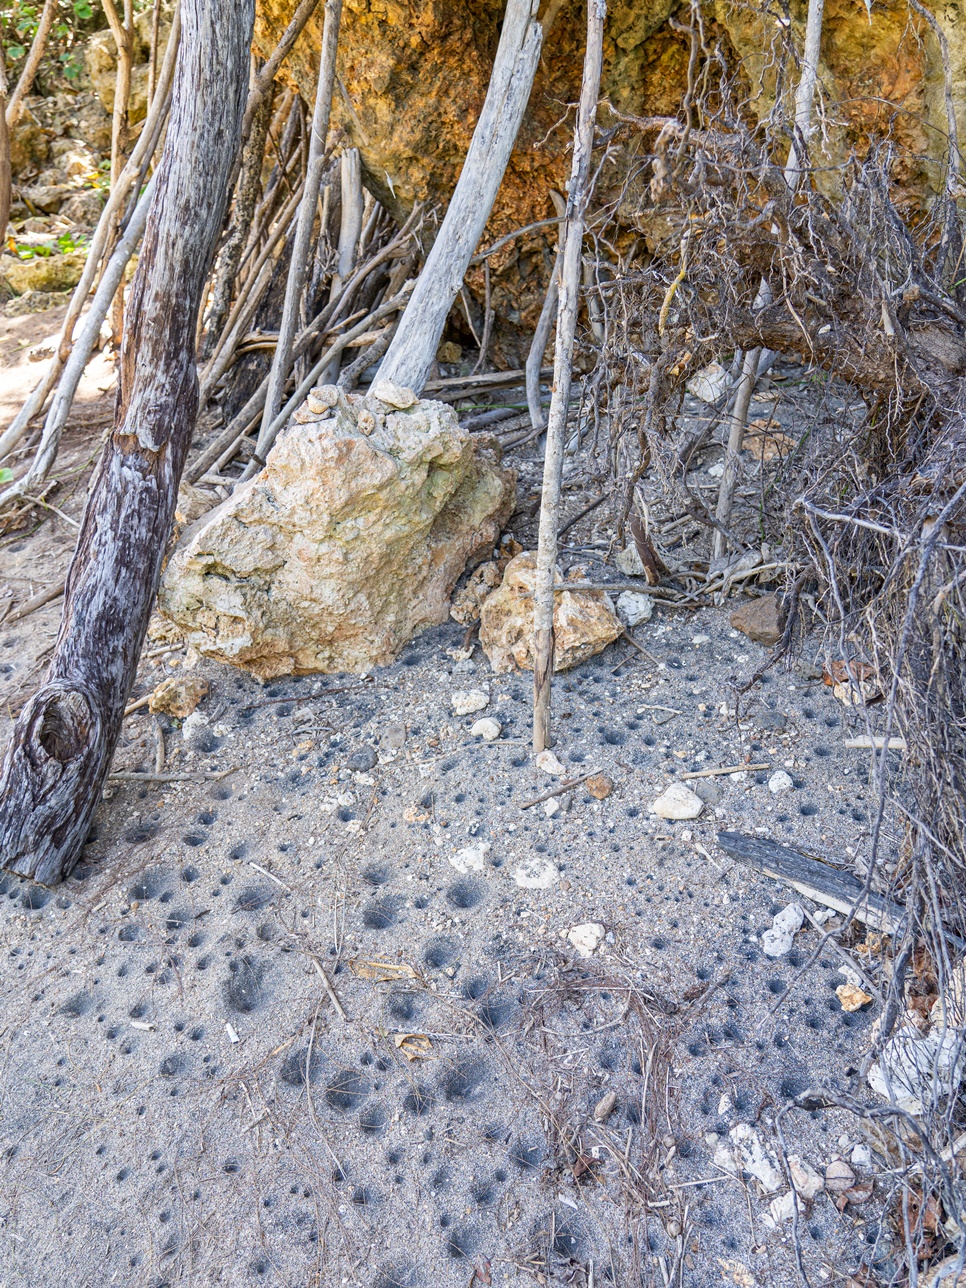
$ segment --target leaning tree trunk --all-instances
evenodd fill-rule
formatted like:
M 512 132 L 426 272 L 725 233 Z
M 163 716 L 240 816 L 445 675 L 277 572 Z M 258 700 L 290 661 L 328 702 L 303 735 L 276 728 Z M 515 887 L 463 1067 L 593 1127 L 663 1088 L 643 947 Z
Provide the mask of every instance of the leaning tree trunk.
M 122 353 L 114 431 L 99 466 L 68 575 L 63 616 L 47 680 L 18 716 L 0 777 L 0 867 L 49 885 L 62 880 L 77 862 L 110 765 L 156 591 L 198 403 L 194 342 L 199 302 L 224 216 L 247 90 L 255 0 L 182 0 L 183 34 L 166 145 L 158 173 L 157 192 L 131 294 Z
M 466 160 L 442 224 L 389 349 L 379 368 L 379 378 L 422 392 L 449 312 L 462 283 L 470 260 L 492 211 L 530 95 L 543 42 L 543 29 L 536 16 L 540 0 L 507 0 L 500 40 L 485 101 L 468 150 Z

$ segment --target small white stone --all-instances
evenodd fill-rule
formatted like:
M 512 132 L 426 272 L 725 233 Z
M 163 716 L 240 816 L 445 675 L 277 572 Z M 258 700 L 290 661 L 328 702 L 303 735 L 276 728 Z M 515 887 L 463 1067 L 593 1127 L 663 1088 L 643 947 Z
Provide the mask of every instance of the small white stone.
M 585 923 L 572 927 L 567 933 L 567 939 L 582 957 L 590 957 L 597 950 L 604 938 L 605 928 L 601 923 Z
M 399 410 L 407 410 L 415 406 L 418 401 L 416 394 L 410 389 L 399 386 L 389 381 L 376 381 L 370 389 L 370 395 L 389 406 Z
M 566 773 L 566 769 L 551 750 L 546 749 L 537 755 L 536 760 L 536 764 L 537 768 L 550 775 L 556 777 L 564 777 Z
M 636 546 L 632 545 L 617 553 L 614 562 L 618 569 L 629 576 L 644 576 L 646 571 Z
M 653 601 L 649 595 L 625 590 L 616 600 L 617 610 L 629 627 L 635 627 L 650 620 L 653 614 Z
M 699 400 L 708 404 L 713 404 L 726 394 L 731 386 L 732 380 L 728 371 L 719 362 L 713 362 L 698 370 L 686 383 L 687 392 Z
M 311 410 L 320 413 L 338 406 L 340 391 L 338 386 L 332 384 L 313 387 L 310 391 L 307 402 Z
M 491 843 L 485 842 L 477 845 L 465 848 L 449 856 L 449 861 L 452 866 L 462 873 L 486 871 L 486 857 L 491 848 Z
M 546 889 L 555 885 L 559 877 L 559 871 L 555 863 L 539 855 L 535 855 L 525 861 L 514 870 L 513 877 L 517 885 L 529 889 Z
M 706 634 L 699 634 L 692 637 L 691 642 L 693 646 L 702 646 L 711 642 L 711 637 Z
M 868 1169 L 872 1164 L 872 1156 L 870 1148 L 864 1143 L 860 1142 L 855 1145 L 850 1156 L 851 1165 Z
M 652 806 L 652 810 L 658 817 L 669 820 L 688 820 L 698 817 L 704 808 L 704 801 L 682 783 L 675 782 L 670 784 Z
M 561 807 L 560 801 L 555 797 L 543 802 L 543 808 L 544 812 L 547 817 L 552 817 L 560 811 Z
M 720 478 L 724 472 L 724 462 L 719 461 L 708 468 L 707 473 L 711 478 Z
M 772 775 L 768 781 L 768 787 L 770 792 L 775 795 L 783 793 L 793 789 L 794 785 L 792 778 L 785 770 L 779 770 Z
M 455 715 L 460 716 L 468 715 L 484 709 L 489 703 L 489 694 L 481 690 L 470 690 L 468 691 L 455 691 L 451 697 L 451 704 Z
M 502 725 L 496 720 L 492 718 L 483 718 L 475 722 L 470 729 L 471 735 L 489 742 L 497 740 L 502 732 Z
M 824 1190 L 824 1178 L 809 1164 L 796 1155 L 791 1155 L 788 1160 L 789 1170 L 794 1188 L 802 1199 L 810 1201 Z
M 790 1190 L 787 1194 L 772 1200 L 769 1206 L 769 1214 L 776 1225 L 794 1218 L 795 1210 L 795 1200 L 793 1194 Z

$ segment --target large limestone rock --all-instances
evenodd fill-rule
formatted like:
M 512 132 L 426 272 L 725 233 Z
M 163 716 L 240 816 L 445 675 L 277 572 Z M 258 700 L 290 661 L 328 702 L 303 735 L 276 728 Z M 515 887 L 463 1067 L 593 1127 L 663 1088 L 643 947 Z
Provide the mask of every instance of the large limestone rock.
M 76 286 L 82 275 L 86 260 L 86 251 L 80 250 L 63 254 L 39 256 L 26 261 L 5 253 L 0 258 L 0 274 L 16 295 L 22 295 L 28 291 L 45 292 L 66 291 Z
M 190 645 L 206 656 L 244 667 L 258 677 L 338 671 L 361 672 L 392 661 L 412 635 L 447 618 L 452 590 L 464 568 L 490 552 L 515 503 L 515 474 L 499 466 L 496 444 L 462 431 L 454 411 L 443 403 L 416 400 L 411 393 L 385 385 L 362 397 L 327 386 L 315 389 L 275 445 L 261 474 L 237 489 L 230 499 L 186 529 L 169 562 L 159 597 L 159 611 L 183 628 Z
M 518 668 L 532 670 L 534 664 L 533 592 L 536 574 L 536 554 L 525 552 L 514 557 L 506 567 L 502 585 L 483 602 L 480 620 L 480 642 L 496 673 L 508 672 Z M 556 594 L 554 606 L 555 671 L 567 670 L 600 652 L 621 634 L 624 629 L 605 591 L 563 591 Z M 566 584 L 558 573 L 554 579 L 557 585 Z

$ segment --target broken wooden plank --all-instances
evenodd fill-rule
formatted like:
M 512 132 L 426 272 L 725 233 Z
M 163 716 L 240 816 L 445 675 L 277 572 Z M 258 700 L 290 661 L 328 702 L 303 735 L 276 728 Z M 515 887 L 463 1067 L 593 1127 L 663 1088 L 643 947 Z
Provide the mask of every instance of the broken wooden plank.
M 853 873 L 771 840 L 735 832 L 720 832 L 717 838 L 719 846 L 731 856 L 788 885 L 806 897 L 891 935 L 897 932 L 905 915 L 903 905 L 874 892 L 866 892 L 865 884 Z

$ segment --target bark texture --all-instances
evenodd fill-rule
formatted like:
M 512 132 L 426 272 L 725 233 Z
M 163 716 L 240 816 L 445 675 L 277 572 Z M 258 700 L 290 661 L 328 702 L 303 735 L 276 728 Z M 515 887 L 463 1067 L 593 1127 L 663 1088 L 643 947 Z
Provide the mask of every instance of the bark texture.
M 247 87 L 254 0 L 182 0 L 183 35 L 166 146 L 158 174 L 158 189 L 129 303 L 114 432 L 99 465 L 67 580 L 63 616 L 47 680 L 18 716 L 0 780 L 0 866 L 45 884 L 59 883 L 77 863 L 112 757 L 157 586 L 198 399 L 193 340 L 200 297 L 225 211 L 229 176 L 237 148 Z

